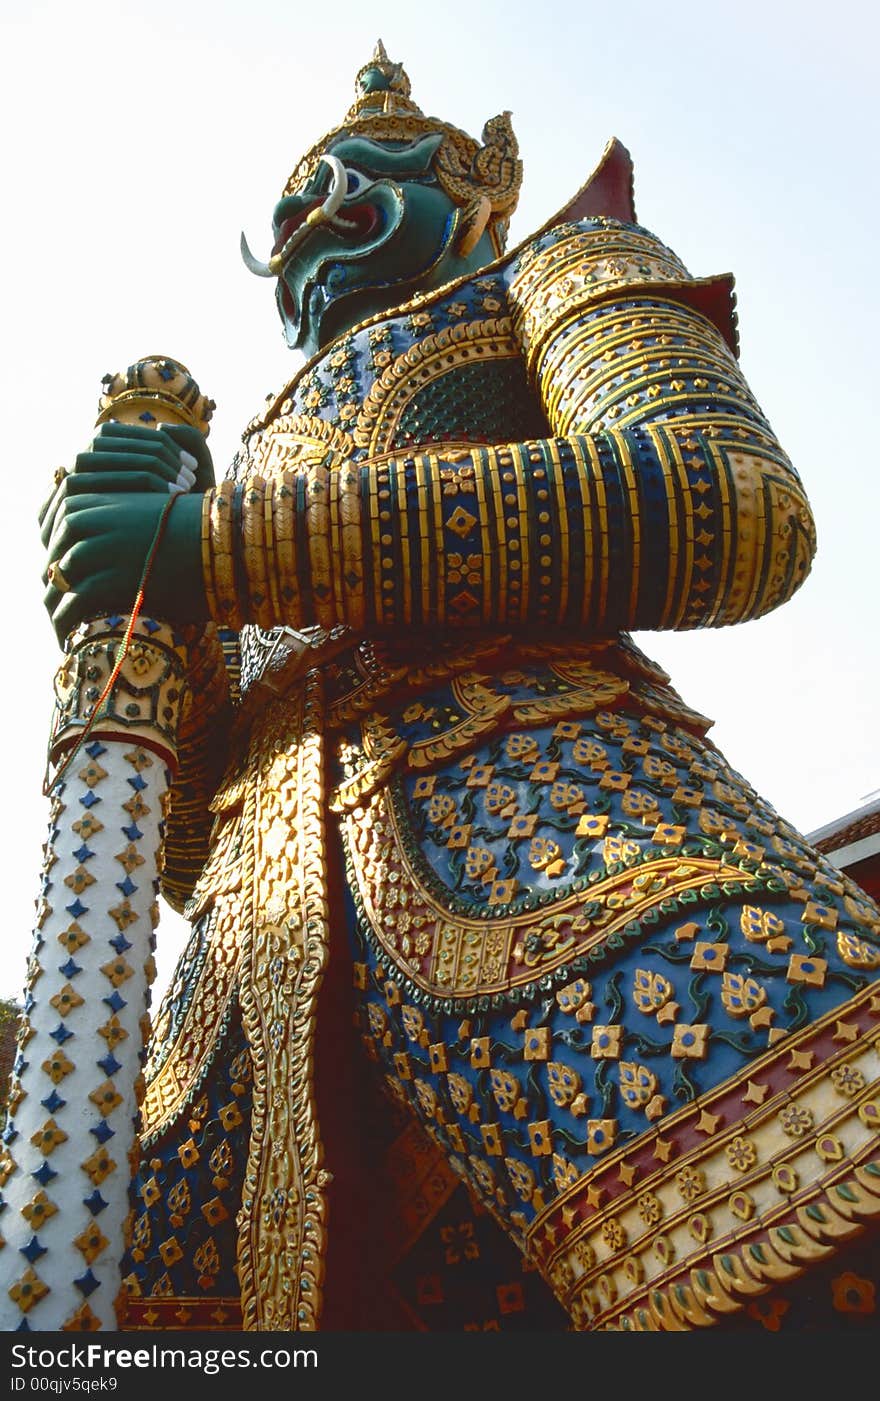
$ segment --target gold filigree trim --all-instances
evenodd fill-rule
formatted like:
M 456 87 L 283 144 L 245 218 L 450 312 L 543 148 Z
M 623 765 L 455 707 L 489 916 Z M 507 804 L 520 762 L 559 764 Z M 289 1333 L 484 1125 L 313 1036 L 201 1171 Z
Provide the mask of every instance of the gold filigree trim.
M 659 1293 L 681 1302 L 683 1287 L 732 1250 L 747 1246 L 749 1268 L 764 1264 L 761 1242 L 788 1241 L 787 1226 L 814 1217 L 821 1192 L 831 1195 L 850 1224 L 826 1232 L 843 1240 L 862 1229 L 851 1209 L 856 1202 L 843 1179 L 876 1152 L 880 1087 L 877 1036 L 870 1024 L 857 1036 L 863 1016 L 877 1017 L 876 993 L 869 987 L 810 1026 L 771 1041 L 768 1050 L 733 1077 L 686 1106 L 663 1116 L 647 1133 L 611 1152 L 589 1173 L 566 1188 L 530 1224 L 524 1244 L 579 1327 L 614 1329 L 624 1314 L 623 1328 L 645 1325 L 634 1320 Z
M 247 839 L 245 887 L 252 892 L 240 985 L 243 1022 L 253 1056 L 254 1090 L 250 1143 L 239 1222 L 238 1266 L 245 1331 L 314 1331 L 318 1326 L 321 1305 L 327 1181 L 314 1101 L 314 1048 L 316 1001 L 328 953 L 328 913 L 323 816 L 323 703 L 320 674 L 312 672 L 283 698 L 269 706 L 255 728 L 252 756 L 253 791 L 252 824 Z
M 247 458 L 237 465 L 237 476 L 256 474 L 270 477 L 279 476 L 285 469 L 294 467 L 301 470 L 319 466 L 336 469 L 352 454 L 355 444 L 349 435 L 331 423 L 310 416 L 283 412 L 284 404 L 290 401 L 285 393 L 276 406 L 276 413 L 261 420 L 255 420 L 250 433 L 246 436 Z
M 241 898 L 237 895 L 217 895 L 211 920 L 210 945 L 178 1034 L 158 1069 L 151 1076 L 149 1065 L 146 1072 L 147 1088 L 141 1111 L 141 1138 L 144 1143 L 155 1138 L 179 1113 L 198 1087 L 215 1050 L 218 1031 L 235 990 L 241 954 Z M 153 1043 L 161 1043 L 166 1013 L 164 1003 L 160 1008 L 154 1027 Z
M 354 442 L 372 454 L 392 451 L 399 421 L 408 404 L 430 383 L 463 364 L 499 358 L 520 358 L 520 349 L 508 317 L 471 321 L 448 327 L 418 342 L 392 362 L 375 382 L 365 400 L 354 429 Z
M 799 1207 L 783 1222 L 747 1244 L 733 1244 L 728 1250 L 716 1253 L 702 1268 L 690 1270 L 689 1278 L 652 1288 L 642 1305 L 605 1326 L 605 1331 L 685 1331 L 717 1324 L 721 1316 L 742 1310 L 752 1298 L 801 1275 L 809 1266 L 831 1255 L 843 1241 L 861 1233 L 867 1224 L 880 1218 L 880 1159 L 873 1158 L 842 1180 L 817 1193 L 809 1205 Z
M 362 905 L 374 934 L 389 958 L 407 970 L 407 976 L 422 990 L 445 997 L 478 997 L 525 984 L 584 953 L 656 905 L 659 898 L 672 898 L 711 882 L 742 880 L 742 871 L 736 866 L 712 859 L 667 857 L 622 870 L 585 890 L 564 890 L 552 906 L 510 914 L 502 904 L 496 920 L 469 918 L 447 908 L 429 893 L 410 864 L 401 827 L 402 817 L 386 789 L 376 794 L 368 808 L 356 807 L 345 820 Z M 430 936 L 430 949 L 422 956 L 406 955 L 397 945 L 401 909 L 406 911 L 412 923 Z M 586 899 L 604 907 L 587 920 L 578 914 Z
M 371 639 L 361 642 L 352 656 L 358 677 L 352 687 L 328 707 L 328 723 L 331 727 L 340 725 L 371 709 L 380 697 L 399 687 L 405 689 L 407 696 L 450 677 L 467 668 L 483 665 L 511 644 L 511 635 L 502 634 L 478 642 L 456 643 L 454 647 L 443 651 L 423 666 L 412 666 L 412 646 L 398 655 L 394 646 L 383 640 Z

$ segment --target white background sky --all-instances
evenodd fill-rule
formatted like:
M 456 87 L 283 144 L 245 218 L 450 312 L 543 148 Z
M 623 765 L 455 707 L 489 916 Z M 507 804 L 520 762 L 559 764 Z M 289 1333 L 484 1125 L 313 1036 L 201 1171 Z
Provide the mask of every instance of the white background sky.
M 494 0 L 447 11 L 402 0 L 299 6 L 292 0 L 185 0 L 173 7 L 89 0 L 4 1 L 0 23 L 4 213 L 0 225 L 5 511 L 0 571 L 5 643 L 0 723 L 5 742 L 0 996 L 18 996 L 30 941 L 47 809 L 41 786 L 58 650 L 43 607 L 37 513 L 56 465 L 70 460 L 90 440 L 102 375 L 151 352 L 182 359 L 217 404 L 210 440 L 220 475 L 246 423 L 299 363 L 283 344 L 270 284 L 246 273 L 237 250 L 242 227 L 258 257 L 268 253 L 270 212 L 297 157 L 340 120 L 352 99 L 354 77 L 381 35 L 392 58 L 404 61 L 421 108 L 479 136 L 485 119 L 510 108 L 525 168 L 523 191 L 510 236 L 517 243 L 568 201 L 616 134 L 636 161 L 636 214 L 700 276 L 729 271 L 736 275 L 742 363 L 747 379 L 804 481 L 817 520 L 819 548 L 812 574 L 794 600 L 767 619 L 713 632 L 637 636 L 690 704 L 716 719 L 712 736 L 738 770 L 789 820 L 806 833 L 859 806 L 880 784 L 876 731 L 878 494 L 876 429 L 878 301 L 877 10 L 852 0 L 710 4 L 694 0 L 570 6 Z M 159 932 L 160 987 L 181 945 L 183 923 L 164 911 Z

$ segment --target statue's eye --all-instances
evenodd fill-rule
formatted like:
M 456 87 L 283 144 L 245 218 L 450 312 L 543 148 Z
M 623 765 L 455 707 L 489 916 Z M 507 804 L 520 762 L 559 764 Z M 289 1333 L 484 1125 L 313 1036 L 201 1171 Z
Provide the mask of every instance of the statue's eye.
M 373 182 L 360 172 L 351 167 L 345 167 L 348 185 L 346 198 L 348 199 L 362 195 Z

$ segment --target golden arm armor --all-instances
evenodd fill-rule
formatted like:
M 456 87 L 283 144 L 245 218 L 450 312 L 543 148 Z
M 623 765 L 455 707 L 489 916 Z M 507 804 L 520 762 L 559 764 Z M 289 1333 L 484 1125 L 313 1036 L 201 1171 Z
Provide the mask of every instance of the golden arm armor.
M 598 218 L 556 227 L 538 252 L 520 259 L 510 284 L 514 323 L 526 354 L 529 372 L 553 431 L 561 435 L 585 434 L 607 440 L 625 475 L 632 564 L 630 626 L 645 626 L 638 613 L 639 575 L 647 571 L 664 591 L 664 606 L 648 625 L 661 628 L 721 625 L 760 615 L 786 601 L 807 575 L 815 550 L 814 522 L 799 480 L 739 369 L 731 277 L 694 280 L 671 250 L 639 226 Z M 656 535 L 665 528 L 670 540 L 667 577 L 656 577 Z

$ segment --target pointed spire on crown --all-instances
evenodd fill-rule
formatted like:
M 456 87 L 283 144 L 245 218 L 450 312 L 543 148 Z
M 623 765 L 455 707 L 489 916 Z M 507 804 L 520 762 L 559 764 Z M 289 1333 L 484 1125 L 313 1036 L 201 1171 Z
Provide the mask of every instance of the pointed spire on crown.
M 390 91 L 400 94 L 405 98 L 409 98 L 411 91 L 411 84 L 402 64 L 393 62 L 389 59 L 382 40 L 378 39 L 372 57 L 359 71 L 356 78 L 355 89 L 358 97 L 371 92 Z

